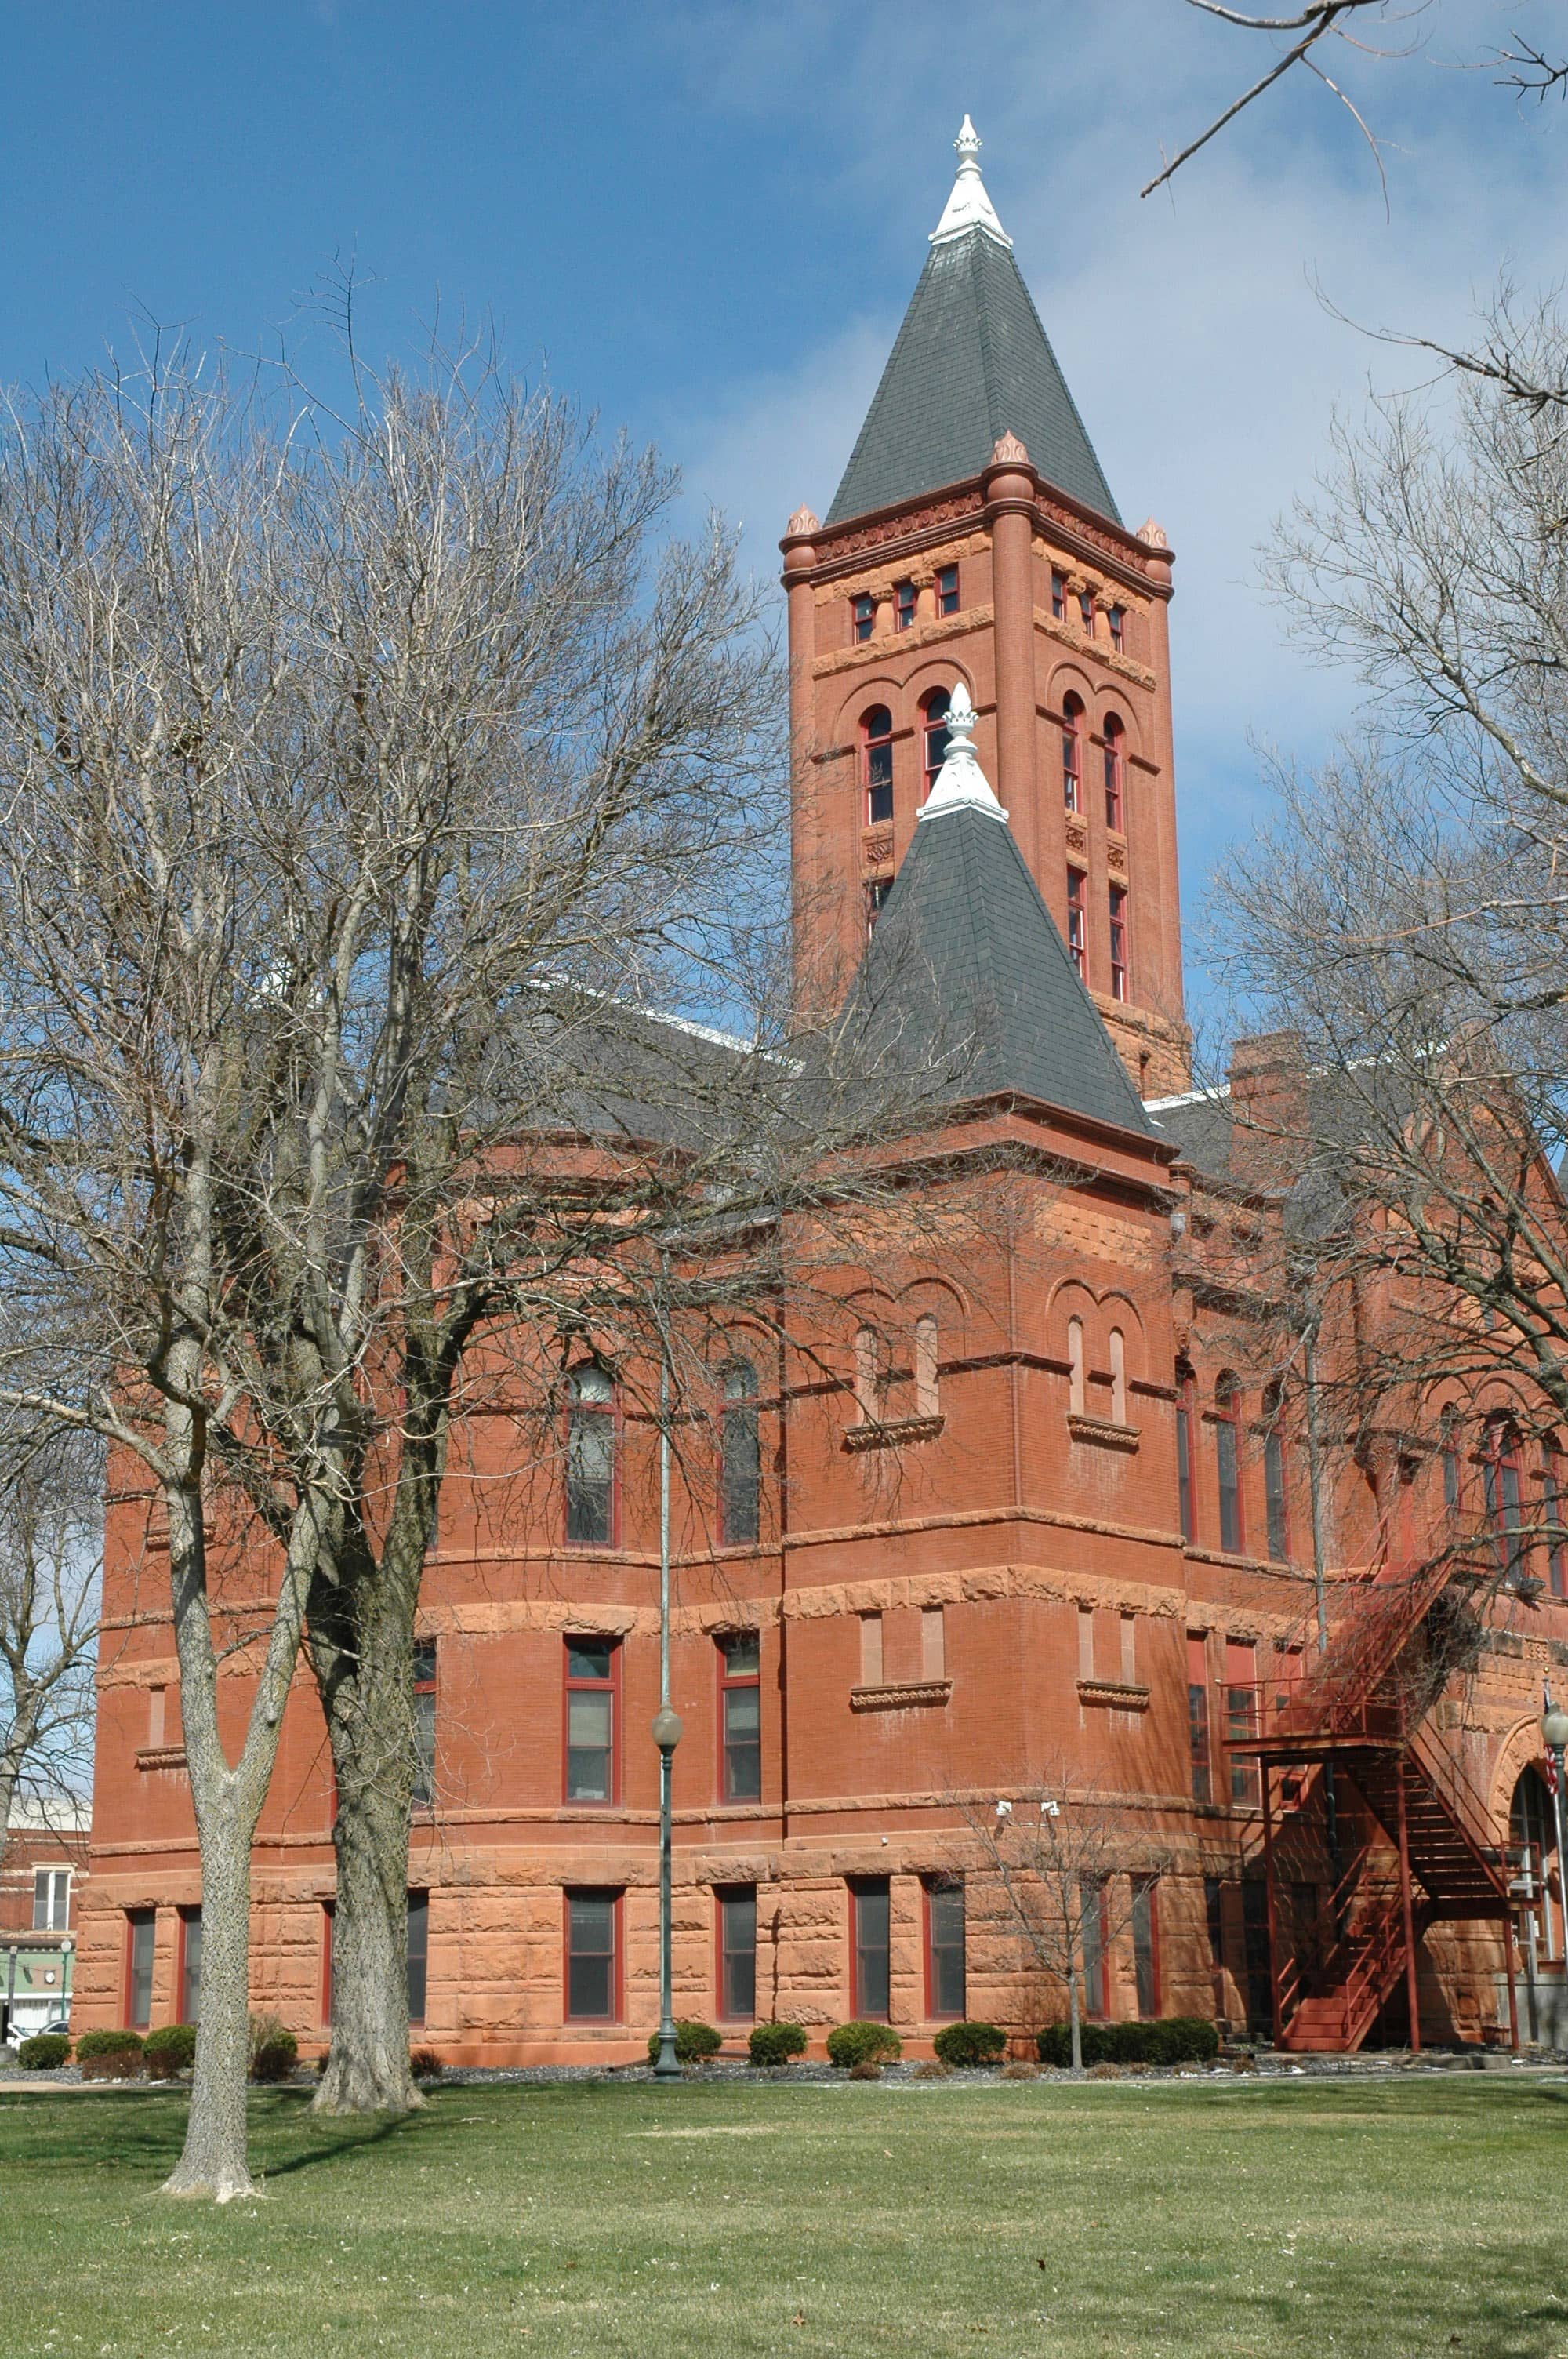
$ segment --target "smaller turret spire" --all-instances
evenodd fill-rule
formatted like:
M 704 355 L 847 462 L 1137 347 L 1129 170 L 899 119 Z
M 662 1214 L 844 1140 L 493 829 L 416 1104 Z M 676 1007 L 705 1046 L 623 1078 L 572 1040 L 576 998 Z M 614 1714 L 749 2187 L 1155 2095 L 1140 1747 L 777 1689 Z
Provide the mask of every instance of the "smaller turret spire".
M 1003 823 L 1008 817 L 982 772 L 972 741 L 977 716 L 967 685 L 960 679 L 953 690 L 945 718 L 948 737 L 944 759 L 926 802 L 917 814 L 920 822 L 962 809 L 975 809 Z
M 943 214 L 929 242 L 934 245 L 954 240 L 979 228 L 1002 246 L 1011 249 L 1011 240 L 1004 231 L 982 181 L 978 160 L 981 142 L 967 113 L 955 146 L 959 160 L 957 174 Z

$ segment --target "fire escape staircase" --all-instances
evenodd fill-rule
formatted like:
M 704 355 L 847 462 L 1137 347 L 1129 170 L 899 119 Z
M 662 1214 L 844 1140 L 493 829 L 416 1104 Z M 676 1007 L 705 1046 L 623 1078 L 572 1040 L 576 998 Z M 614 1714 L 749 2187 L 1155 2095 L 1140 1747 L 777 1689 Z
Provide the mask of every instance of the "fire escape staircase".
M 1309 1671 L 1297 1680 L 1226 1694 L 1228 1752 L 1258 1761 L 1277 2040 L 1286 2049 L 1343 2052 L 1361 2047 L 1402 1982 L 1407 1994 L 1411 2045 L 1420 2047 L 1416 1951 L 1428 1926 L 1442 1919 L 1511 1919 L 1509 1864 L 1483 1799 L 1427 1718 L 1435 1696 L 1424 1640 L 1430 1611 L 1457 1576 L 1448 1557 L 1432 1567 L 1396 1570 L 1386 1562 L 1364 1582 Z M 1314 1936 L 1303 1949 L 1284 1898 L 1292 1868 L 1330 1857 L 1336 1876 Z M 1342 1798 L 1346 1777 L 1366 1808 L 1361 1834 L 1346 1864 L 1342 1846 L 1328 1839 L 1329 1789 Z M 1512 1936 L 1505 1940 L 1513 2013 Z

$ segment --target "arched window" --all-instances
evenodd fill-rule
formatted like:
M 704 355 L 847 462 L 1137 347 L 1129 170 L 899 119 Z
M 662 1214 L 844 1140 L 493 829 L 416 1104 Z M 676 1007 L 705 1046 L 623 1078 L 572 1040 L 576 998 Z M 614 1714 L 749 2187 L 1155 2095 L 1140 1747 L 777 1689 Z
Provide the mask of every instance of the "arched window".
M 863 776 L 868 825 L 879 825 L 892 821 L 893 810 L 892 790 L 892 719 L 887 707 L 880 705 L 871 708 L 861 717 Z
M 1449 1518 L 1456 1516 L 1461 1504 L 1462 1480 L 1458 1411 L 1451 1405 L 1441 1413 L 1440 1443 L 1444 1507 Z
M 1068 947 L 1075 969 L 1081 980 L 1087 980 L 1087 917 L 1086 901 L 1087 879 L 1084 872 L 1070 866 L 1067 873 Z
M 748 1362 L 739 1360 L 730 1363 L 723 1371 L 724 1401 L 720 1433 L 720 1521 L 722 1544 L 730 1546 L 755 1543 L 759 1527 L 760 1449 L 755 1371 Z
M 1116 1424 L 1125 1425 L 1128 1421 L 1125 1364 L 1125 1345 L 1123 1332 L 1118 1328 L 1111 1328 L 1108 1339 L 1110 1374 L 1111 1377 L 1111 1419 Z
M 874 1424 L 882 1422 L 888 1358 L 884 1339 L 876 1329 L 868 1325 L 859 1329 L 855 1340 L 855 1395 L 860 1416 L 863 1423 Z
M 1568 1531 L 1564 1523 L 1565 1509 L 1559 1468 L 1559 1453 L 1554 1442 L 1547 1442 L 1541 1452 L 1542 1535 L 1546 1549 L 1551 1593 L 1559 1600 L 1568 1595 Z
M 1125 638 L 1125 610 L 1118 604 L 1108 608 L 1108 616 L 1110 640 L 1113 649 L 1119 653 L 1124 651 Z
M 1078 592 L 1078 605 L 1080 624 L 1086 636 L 1093 637 L 1095 630 L 1095 603 L 1092 592 L 1085 590 Z
M 1191 1544 L 1195 1537 L 1195 1445 L 1196 1424 L 1195 1380 L 1191 1366 L 1182 1360 L 1176 1364 L 1176 1442 L 1180 1527 L 1184 1540 Z
M 1554 1802 L 1541 1775 L 1533 1766 L 1525 1767 L 1516 1784 L 1510 1808 L 1510 1843 L 1519 1861 L 1513 1889 L 1522 1900 L 1527 1917 L 1532 1919 L 1536 1961 L 1556 1964 L 1564 1959 L 1564 1908 L 1568 1897 L 1564 1892 L 1557 1846 Z
M 1072 813 L 1082 810 L 1082 773 L 1083 705 L 1076 695 L 1070 693 L 1064 698 L 1062 751 L 1065 809 Z
M 1290 1539 L 1283 1428 L 1283 1398 L 1281 1387 L 1277 1383 L 1270 1386 L 1264 1394 L 1264 1472 L 1269 1556 L 1271 1562 L 1288 1561 Z
M 916 1320 L 914 1327 L 914 1371 L 915 1413 L 920 1419 L 939 1415 L 938 1357 L 938 1323 L 934 1314 L 925 1313 Z
M 1118 716 L 1111 714 L 1106 718 L 1103 734 L 1104 777 L 1106 804 L 1106 821 L 1108 829 L 1119 833 L 1124 832 L 1124 726 Z
M 925 796 L 930 797 L 949 745 L 946 718 L 950 700 L 948 689 L 940 688 L 930 691 L 922 701 L 923 756 Z
M 587 1364 L 571 1374 L 567 1440 L 567 1538 L 570 1543 L 609 1545 L 613 1543 L 616 1503 L 616 1410 L 613 1382 L 607 1370 L 596 1364 Z
M 1505 1419 L 1494 1418 L 1487 1425 L 1484 1458 L 1486 1501 L 1488 1520 L 1497 1538 L 1498 1561 L 1507 1580 L 1516 1584 L 1528 1571 L 1528 1551 L 1522 1537 L 1523 1489 L 1518 1435 Z
M 1221 1549 L 1237 1555 L 1243 1551 L 1245 1536 L 1239 1467 L 1239 1396 L 1234 1376 L 1220 1375 L 1216 1383 L 1215 1429 Z
M 1083 1322 L 1078 1318 L 1072 1318 L 1067 1324 L 1067 1342 L 1069 1370 L 1069 1409 L 1071 1414 L 1083 1414 L 1085 1408 L 1085 1353 Z
M 1112 997 L 1125 1004 L 1129 995 L 1128 940 L 1128 894 L 1125 886 L 1113 883 L 1108 887 L 1108 918 L 1109 958 Z

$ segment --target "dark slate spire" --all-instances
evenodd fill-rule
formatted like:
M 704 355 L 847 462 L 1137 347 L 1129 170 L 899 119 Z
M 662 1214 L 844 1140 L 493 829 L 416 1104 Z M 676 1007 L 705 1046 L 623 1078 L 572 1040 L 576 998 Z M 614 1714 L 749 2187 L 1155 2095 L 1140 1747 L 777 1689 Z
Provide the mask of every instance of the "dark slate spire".
M 1148 1114 L 1019 851 L 968 742 L 974 712 L 961 682 L 948 709 L 949 750 L 849 995 L 844 1019 L 883 1071 L 904 1064 L 947 1103 L 1010 1093 L 1146 1137 L 1162 1135 Z
M 1045 482 L 1118 523 L 1118 509 L 978 169 L 979 141 L 967 116 L 958 139 L 959 171 L 923 272 L 827 519 L 828 526 L 979 474 L 999 438 L 1009 430 L 1021 438 Z

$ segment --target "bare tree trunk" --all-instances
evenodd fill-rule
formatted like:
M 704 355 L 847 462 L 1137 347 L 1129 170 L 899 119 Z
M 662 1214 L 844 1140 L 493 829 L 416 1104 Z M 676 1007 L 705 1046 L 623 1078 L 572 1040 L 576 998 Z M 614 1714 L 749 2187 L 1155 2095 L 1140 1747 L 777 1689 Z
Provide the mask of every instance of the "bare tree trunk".
M 202 1944 L 201 1996 L 190 2104 L 183 2151 L 162 2191 L 224 2201 L 258 2193 L 247 2159 L 247 2113 L 251 1848 L 257 1812 L 240 1808 L 232 1796 L 200 1812 Z
M 1076 1940 L 1070 1936 L 1068 1946 L 1068 1984 L 1071 2069 L 1074 2074 L 1081 2074 L 1083 2065 Z

